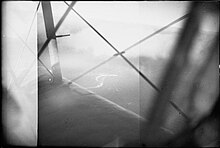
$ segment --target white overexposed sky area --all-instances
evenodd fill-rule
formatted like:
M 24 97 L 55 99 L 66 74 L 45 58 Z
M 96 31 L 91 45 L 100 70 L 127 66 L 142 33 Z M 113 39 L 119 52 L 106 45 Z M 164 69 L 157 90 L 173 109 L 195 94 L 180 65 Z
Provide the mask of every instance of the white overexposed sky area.
M 117 49 L 122 50 L 148 35 L 187 13 L 189 2 L 185 1 L 181 1 L 171 2 L 167 1 L 163 2 L 162 1 L 156 2 L 137 2 L 133 1 L 129 2 L 90 2 L 84 1 L 75 3 L 74 9 L 77 11 L 114 45 Z M 20 49 L 24 46 L 18 35 L 24 40 L 26 37 L 38 2 L 17 2 L 5 2 L 3 5 L 5 11 L 3 19 L 3 37 L 15 38 L 18 42 L 17 45 L 13 44 L 6 44 L 12 46 L 7 51 L 12 58 L 11 62 L 12 66 L 17 64 L 17 60 L 13 56 L 19 55 L 20 50 L 16 49 L 11 52 L 15 47 Z M 80 27 L 85 28 L 80 32 L 75 32 L 75 34 L 71 33 L 71 36 L 65 41 L 61 40 L 66 44 L 65 46 L 77 48 L 83 50 L 89 47 L 92 47 L 94 55 L 103 55 L 108 56 L 113 54 L 115 52 L 110 49 L 103 50 L 103 48 L 110 48 L 96 34 L 92 32 L 90 28 L 72 12 L 70 12 L 57 34 L 62 33 L 69 33 L 69 31 Z M 141 50 L 141 54 L 154 57 L 167 56 L 176 38 L 176 32 L 182 27 L 184 20 L 175 24 L 165 31 L 140 45 L 136 48 L 142 48 L 144 46 L 149 48 L 146 50 Z M 65 11 L 67 7 L 63 2 L 52 2 L 52 6 L 55 24 L 56 24 Z M 36 52 L 36 19 L 31 31 L 27 43 L 34 53 Z M 215 26 L 219 23 L 208 21 L 203 28 L 204 31 L 215 31 Z M 34 57 L 32 53 L 26 49 L 22 52 L 24 57 L 31 58 L 26 61 L 31 61 Z M 130 51 L 132 53 L 127 56 L 134 56 L 139 55 L 139 51 L 134 49 Z M 167 36 L 161 37 L 159 36 L 164 33 L 167 33 Z M 22 67 L 16 69 L 22 71 Z M 42 12 L 41 7 L 38 13 Z M 164 42 L 166 48 L 164 50 Z

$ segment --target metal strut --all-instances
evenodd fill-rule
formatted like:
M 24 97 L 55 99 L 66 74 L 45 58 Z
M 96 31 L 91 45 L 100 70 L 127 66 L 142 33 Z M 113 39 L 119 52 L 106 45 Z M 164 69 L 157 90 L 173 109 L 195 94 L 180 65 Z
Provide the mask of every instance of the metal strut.
M 58 83 L 60 83 L 62 80 L 62 75 L 60 65 L 58 51 L 57 42 L 56 37 L 53 37 L 48 44 L 48 48 L 49 52 L 51 66 L 53 75 L 54 75 L 54 79 L 53 82 Z M 51 5 L 50 1 L 42 1 L 42 7 L 44 20 L 45 24 L 46 34 L 47 38 L 52 38 L 50 37 L 54 36 L 54 31 L 55 27 L 54 26 L 54 22 L 52 12 Z

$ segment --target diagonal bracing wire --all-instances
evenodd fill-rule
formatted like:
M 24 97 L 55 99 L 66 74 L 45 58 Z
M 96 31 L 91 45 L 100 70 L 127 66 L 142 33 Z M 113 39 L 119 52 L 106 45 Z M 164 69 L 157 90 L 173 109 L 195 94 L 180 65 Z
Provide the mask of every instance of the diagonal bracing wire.
M 47 46 L 50 41 L 53 37 L 50 37 L 50 38 L 46 40 L 46 41 L 38 53 L 38 58 L 37 58 L 38 60 L 46 70 L 52 77 L 54 77 L 53 73 L 49 70 L 45 64 L 41 61 L 39 57 L 43 52 L 44 50 Z M 59 28 L 62 23 L 69 12 L 70 11 L 70 7 L 69 7 L 64 14 L 58 23 L 55 28 L 54 33 L 55 35 L 55 33 Z M 35 56 L 35 55 L 32 50 L 21 37 L 17 34 L 15 30 L 14 31 L 19 38 L 26 46 L 31 52 L 34 56 Z M 31 65 L 28 69 L 28 72 L 26 72 L 26 74 L 21 81 L 22 82 L 27 74 L 31 69 L 33 64 L 34 64 L 34 60 Z M 37 11 L 39 9 L 40 3 L 40 1 L 37 7 Z M 72 2 L 71 5 L 72 6 L 77 2 Z
M 76 1 L 73 1 L 67 9 L 63 15 L 58 22 L 54 29 L 52 33 L 52 36 L 48 37 L 47 40 L 46 40 L 41 48 L 38 53 L 37 58 L 45 68 L 46 64 L 45 66 L 44 63 L 40 60 L 40 56 L 46 48 L 51 40 L 52 39 L 54 38 L 57 31 L 65 19 L 66 17 L 69 13 L 72 7 L 75 5 Z M 54 77 L 53 73 L 50 72 L 49 69 L 46 70 Z
M 32 49 L 28 46 L 30 45 L 27 45 L 27 44 L 17 32 L 11 27 L 14 32 L 22 42 L 29 50 L 33 55 L 35 57 L 36 56 Z M 50 71 L 46 66 L 47 65 L 43 65 L 45 64 L 38 58 L 38 60 L 43 66 L 51 75 L 52 76 L 54 77 L 52 73 Z M 10 26 L 10 24 L 7 25 Z M 30 67 L 29 70 L 31 69 Z M 32 65 L 32 64 L 31 63 L 31 65 Z
M 72 8 L 70 9 L 73 10 L 86 24 L 90 26 L 90 28 L 98 34 L 108 45 L 112 47 L 112 49 L 114 49 L 117 53 L 119 55 L 134 69 L 137 73 L 151 85 L 155 90 L 159 91 L 159 90 L 146 76 L 137 68 L 123 55 L 119 52 L 119 50 L 114 47 L 102 34 L 97 31 L 99 30 L 97 30 L 87 21 L 76 11 Z M 66 5 L 67 3 L 68 7 L 69 5 L 68 3 L 64 1 Z
M 75 5 L 76 1 L 73 1 L 69 6 L 63 15 L 60 19 L 56 26 L 55 27 L 52 33 L 52 36 L 48 37 L 47 40 L 46 40 L 41 48 L 38 53 L 38 58 L 39 58 L 49 43 L 52 38 L 54 38 L 55 34 L 65 19 L 66 17 L 69 13 L 74 5 Z
M 22 82 L 30 71 L 33 66 L 35 62 L 34 61 L 36 60 L 34 60 L 27 69 L 26 74 L 19 82 L 19 83 L 23 83 Z M 39 58 L 38 60 L 46 70 L 53 78 L 54 76 L 52 72 L 51 72 L 43 62 L 43 60 L 42 62 Z M 30 50 L 30 47 L 26 44 L 27 38 L 24 42 L 21 37 L 19 37 L 26 46 L 31 52 L 35 57 L 35 52 L 34 54 L 31 48 Z M 35 12 L 34 16 L 35 18 L 37 13 L 41 2 L 39 2 L 37 6 L 36 12 Z M 30 34 L 31 29 L 29 29 L 29 34 Z M 26 37 L 28 38 L 29 35 Z M 31 26 L 33 23 L 32 21 L 32 23 Z M 19 36 L 18 33 L 17 35 Z
M 40 2 L 38 2 L 37 6 L 32 19 L 28 32 L 26 37 L 25 41 L 21 41 L 24 42 L 26 43 L 29 37 L 33 24 L 36 17 L 36 15 L 40 5 Z M 22 49 L 20 55 L 19 53 L 19 58 L 17 60 L 15 68 L 14 68 L 16 72 L 16 69 L 18 65 L 19 62 L 20 64 L 21 60 L 22 54 L 24 50 L 25 46 L 25 43 L 24 46 Z M 14 29 L 9 25 L 11 28 L 19 38 L 22 40 L 21 38 L 16 31 L 14 31 Z M 29 69 L 28 67 L 28 72 L 26 73 L 29 73 L 29 71 L 32 67 L 33 64 L 32 63 Z M 10 80 L 9 85 L 7 89 L 11 88 L 10 87 L 11 82 Z M 30 51 L 33 53 L 33 52 L 31 49 Z
M 177 19 L 165 26 L 149 35 L 140 40 L 133 44 L 128 47 L 121 52 L 113 55 L 113 56 L 103 61 L 97 65 L 93 67 L 87 71 L 73 79 L 71 80 L 74 81 L 75 81 L 79 79 L 90 72 L 103 65 L 109 61 L 113 59 L 118 56 L 118 55 L 123 54 L 127 51 L 131 49 L 145 41 L 150 38 L 163 31 L 176 23 L 179 22 L 188 17 L 189 14 L 187 14 Z M 73 8 L 72 10 L 79 15 L 79 13 L 77 13 Z M 68 6 L 69 4 L 65 2 Z M 81 17 L 84 21 L 85 19 Z
M 72 82 L 77 80 L 81 78 L 92 71 L 103 65 L 111 60 L 115 58 L 115 56 L 113 56 L 109 58 L 104 61 L 103 61 L 90 69 L 80 75 L 73 79 L 72 79 L 70 83 L 72 83 Z
M 94 31 L 110 46 L 118 53 L 114 56 L 120 55 L 135 71 L 146 81 L 158 92 L 161 92 L 159 88 L 153 83 L 137 68 L 123 55 L 122 54 L 126 52 L 119 52 L 105 37 L 101 34 L 86 20 L 76 11 L 72 8 L 70 9 L 74 12 Z M 170 26 L 175 23 L 187 17 L 187 15 L 184 16 L 171 23 L 157 31 L 150 35 L 151 36 L 146 37 L 138 42 L 134 44 L 128 48 L 124 50 L 124 51 L 128 50 L 144 41 L 145 40 L 162 31 Z M 184 118 L 188 119 L 187 115 L 172 101 L 170 99 L 169 102 Z M 110 58 L 96 66 L 95 68 L 96 68 L 113 59 L 113 57 Z M 68 3 L 64 1 L 66 5 L 71 6 Z M 86 72 L 86 74 L 90 72 L 91 70 L 90 70 Z
M 135 43 L 128 47 L 124 50 L 122 51 L 124 52 L 129 50 L 143 42 L 148 39 L 165 30 L 171 26 L 183 20 L 189 16 L 189 12 L 188 14 L 186 14 L 179 18 L 175 20 L 163 27 L 158 30 L 147 36 Z
M 40 2 L 38 2 L 38 4 L 34 13 L 34 15 L 29 28 L 27 36 L 25 40 L 26 43 L 28 39 L 33 25 L 36 15 L 40 5 Z M 23 47 L 18 60 L 20 60 L 22 54 L 25 47 L 26 46 Z M 17 63 L 18 63 L 18 62 L 17 61 Z M 16 65 L 16 67 L 17 67 L 17 66 Z
M 38 53 L 38 58 L 37 58 L 38 60 L 42 65 L 48 72 L 52 77 L 54 77 L 53 73 L 49 70 L 45 64 L 41 61 L 39 57 L 40 57 L 40 56 L 43 52 L 47 46 L 50 41 L 53 37 L 51 37 L 47 39 L 43 45 Z M 69 12 L 70 10 L 70 8 L 68 8 L 58 23 L 55 28 L 54 33 L 55 35 L 55 33 L 59 28 L 62 23 Z M 35 55 L 33 52 L 21 38 L 20 38 L 23 42 L 28 48 L 28 50 L 29 48 L 31 52 Z M 74 2 L 72 2 L 71 5 L 72 6 L 76 3 Z M 38 10 L 39 6 L 39 4 L 37 7 Z M 29 72 L 30 70 L 32 68 L 29 68 Z M 40 2 L 39 3 L 40 5 Z

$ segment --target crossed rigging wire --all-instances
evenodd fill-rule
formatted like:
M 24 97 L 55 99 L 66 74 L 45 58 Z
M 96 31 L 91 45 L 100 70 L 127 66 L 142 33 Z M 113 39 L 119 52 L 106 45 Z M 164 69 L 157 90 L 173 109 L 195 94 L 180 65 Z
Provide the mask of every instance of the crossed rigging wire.
M 69 12 L 71 10 L 75 12 L 85 23 L 91 27 L 93 31 L 94 31 L 108 44 L 118 53 L 113 55 L 113 56 L 102 62 L 96 66 L 90 69 L 76 78 L 71 81 L 70 83 L 71 83 L 82 77 L 86 74 L 90 72 L 104 64 L 113 59 L 119 55 L 137 72 L 138 72 L 141 77 L 145 80 L 158 92 L 160 92 L 160 89 L 155 86 L 144 74 L 131 63 L 123 54 L 127 51 L 131 49 L 144 41 L 157 34 L 166 29 L 172 25 L 184 19 L 189 15 L 187 14 L 178 19 L 174 21 L 162 28 L 144 38 L 120 52 L 102 35 L 87 21 L 76 11 L 71 7 L 76 3 L 74 2 L 73 2 L 69 5 L 68 3 L 64 1 L 66 5 L 68 5 L 69 6 L 65 13 L 58 23 L 55 28 L 54 33 L 54 35 L 62 23 Z M 49 37 L 45 42 L 38 53 L 38 60 L 43 66 L 50 74 L 50 75 L 54 77 L 53 73 L 52 73 L 40 59 L 40 55 L 42 54 L 49 42 L 53 37 Z M 37 12 L 39 8 L 40 2 L 39 2 L 36 9 L 31 25 L 29 29 L 28 34 L 25 41 L 16 33 L 21 40 L 31 52 L 34 56 L 35 55 L 33 52 L 26 43 L 26 42 L 28 38 Z M 188 118 L 185 114 L 175 103 L 170 100 L 169 99 L 169 103 L 185 118 L 188 119 Z M 21 54 L 20 56 L 19 60 L 21 58 Z M 24 47 L 22 50 L 23 51 Z
M 102 62 L 96 66 L 87 71 L 71 81 L 70 83 L 71 83 L 82 77 L 86 74 L 90 72 L 104 64 L 113 59 L 119 55 L 137 72 L 138 72 L 141 77 L 145 80 L 158 92 L 160 92 L 160 89 L 158 88 L 138 69 L 123 55 L 125 52 L 131 49 L 144 41 L 157 34 L 166 29 L 172 25 L 184 19 L 189 15 L 187 14 L 178 19 L 174 21 L 162 28 L 144 38 L 120 52 L 102 35 L 87 21 L 76 11 L 71 7 L 76 3 L 73 2 L 69 5 L 68 3 L 64 1 L 66 5 L 68 5 L 69 6 L 67 10 L 56 26 L 54 31 L 54 35 L 64 20 L 66 15 L 68 14 L 70 10 L 74 11 L 85 23 L 91 27 L 93 31 L 94 31 L 108 44 L 118 53 L 113 55 L 113 56 Z M 38 53 L 38 59 L 45 69 L 54 77 L 54 76 L 46 66 L 39 58 L 41 54 L 42 54 L 52 37 L 49 37 L 45 42 Z M 182 112 L 179 108 L 174 102 L 170 101 L 169 102 L 181 115 L 187 119 L 188 119 L 184 112 Z M 33 18 L 30 29 L 29 28 L 28 34 L 26 38 L 26 42 L 28 38 L 30 33 L 31 28 L 40 4 L 40 2 L 39 2 Z M 22 40 L 23 39 L 19 37 L 25 45 L 26 45 L 31 52 L 31 53 L 35 55 L 31 49 L 28 46 L 25 41 Z
M 122 52 L 119 52 L 107 39 L 103 36 L 87 21 L 77 12 L 71 7 L 74 5 L 73 2 L 69 5 L 68 3 L 64 1 L 67 6 L 69 6 L 67 10 L 63 16 L 64 16 L 71 10 L 75 12 L 84 22 L 88 25 L 107 43 L 118 53 L 113 55 L 113 56 L 94 67 L 83 74 L 81 76 L 77 77 L 77 79 L 81 78 L 81 77 L 90 72 L 94 70 L 94 68 L 97 68 L 105 63 L 106 63 L 111 60 L 115 57 L 119 55 L 140 75 L 158 92 L 160 92 L 160 89 L 158 88 L 138 69 L 124 56 L 121 54 L 125 53 L 125 51 L 129 50 L 133 47 L 139 44 L 147 39 L 148 39 L 154 35 L 155 35 L 164 30 L 175 23 L 180 21 L 181 20 L 182 20 L 188 16 L 188 14 L 187 14 L 171 23 L 155 32 L 152 34 L 146 37 L 134 44 L 127 48 Z M 181 115 L 187 119 L 189 118 L 185 115 L 185 114 L 175 103 L 170 100 L 169 101 L 169 102 Z M 45 49 L 47 45 L 51 39 L 51 38 L 52 37 L 48 38 L 38 53 L 38 59 Z M 54 33 L 53 31 L 54 35 L 58 28 L 59 27 L 56 27 L 61 25 L 60 21 L 62 22 L 65 18 L 62 17 L 55 28 Z M 72 83 L 73 81 L 69 82 Z M 75 78 L 74 80 L 76 80 Z
M 40 2 L 39 2 L 35 11 L 31 24 L 29 29 L 28 34 L 25 41 L 21 38 L 17 32 L 11 27 L 19 38 L 30 51 L 35 57 L 35 53 L 32 50 L 27 44 L 28 43 L 26 43 L 30 33 L 32 26 L 36 16 L 38 10 L 40 5 Z M 54 78 L 54 75 L 41 60 L 39 57 L 40 55 L 43 51 L 42 49 L 45 49 L 49 42 L 54 36 L 49 38 L 48 38 L 38 53 L 38 58 L 37 58 L 38 60 L 50 75 Z M 66 16 L 69 12 L 70 11 L 70 7 L 69 7 L 62 17 L 58 23 L 55 28 L 54 33 L 55 35 L 55 33 L 58 29 L 64 20 Z M 26 75 L 22 78 L 21 79 L 19 83 L 20 84 L 25 78 L 30 71 L 33 66 L 34 62 L 34 60 L 30 65 L 30 66 L 27 70 Z M 76 3 L 74 2 L 72 2 L 71 5 L 72 6 Z M 20 60 L 21 56 L 22 53 L 23 52 L 21 52 L 19 60 Z M 9 86 L 8 88 L 10 87 L 10 83 L 9 82 Z M 23 47 L 22 51 L 25 49 Z
M 147 36 L 135 43 L 125 49 L 121 52 L 117 52 L 119 51 L 109 43 L 95 28 L 87 21 L 75 10 L 72 7 L 72 11 L 73 11 L 88 25 L 102 38 L 115 50 L 116 50 L 117 53 L 115 54 L 111 57 L 100 63 L 96 66 L 92 68 L 75 78 L 70 81 L 75 81 L 79 79 L 85 75 L 99 67 L 104 64 L 118 56 L 118 55 L 123 56 L 122 54 L 123 54 L 127 51 L 138 45 L 148 39 L 159 33 L 176 23 L 186 18 L 190 14 L 187 14 L 179 18 L 165 26 L 158 30 Z M 155 88 L 156 90 L 154 83 L 153 85 L 153 82 L 151 86 Z M 68 3 L 64 1 L 65 3 L 65 4 L 69 6 L 69 4 Z
M 71 3 L 68 8 L 60 19 L 56 26 L 55 27 L 52 33 L 51 32 L 51 36 L 48 37 L 47 40 L 46 40 L 41 48 L 38 53 L 38 60 L 39 58 L 49 43 L 51 39 L 55 38 L 56 37 L 55 34 L 56 32 L 59 28 L 65 19 L 68 14 L 71 10 L 71 8 L 75 5 L 76 1 L 75 1 Z
M 94 31 L 110 46 L 118 53 L 115 54 L 111 57 L 92 68 L 87 71 L 69 82 L 71 83 L 82 77 L 88 73 L 99 67 L 104 64 L 113 59 L 119 55 L 144 79 L 145 80 L 158 92 L 160 92 L 160 89 L 153 83 L 137 68 L 123 55 L 125 52 L 131 49 L 144 41 L 157 34 L 166 29 L 172 25 L 186 18 L 189 14 L 187 14 L 174 21 L 162 28 L 153 33 L 142 39 L 120 52 L 101 34 L 86 20 L 76 11 L 71 7 L 76 3 L 72 1 L 71 5 L 64 1 L 64 2 L 68 7 L 68 8 L 57 24 L 53 32 L 54 35 L 68 14 L 71 9 L 74 12 Z M 35 55 L 32 50 L 26 43 L 30 34 L 32 26 L 36 16 L 38 10 L 40 5 L 40 2 L 39 2 L 36 9 L 30 26 L 27 37 L 26 37 L 25 41 L 15 32 L 16 34 L 24 44 L 31 52 L 34 56 L 36 56 Z M 50 74 L 50 75 L 54 77 L 53 73 L 47 68 L 45 64 L 41 61 L 39 57 L 43 52 L 50 41 L 53 37 L 49 37 L 45 42 L 41 48 L 38 53 L 38 60 L 43 66 Z M 173 101 L 169 100 L 169 102 L 184 118 L 188 119 L 188 117 L 186 115 Z M 18 60 L 20 60 L 21 56 L 21 53 L 20 55 Z M 22 52 L 24 49 L 23 47 Z M 31 69 L 30 67 L 29 70 Z
M 30 25 L 27 36 L 26 37 L 24 41 L 20 36 L 13 28 L 9 23 L 8 26 L 10 26 L 10 27 L 19 38 L 24 44 L 25 45 L 22 49 L 20 55 L 19 53 L 19 58 L 18 58 L 16 63 L 15 70 L 15 72 L 18 65 L 18 63 L 22 62 L 21 61 L 21 57 L 23 52 L 25 48 L 25 46 L 29 49 L 31 53 L 35 56 L 34 52 L 32 50 L 26 43 L 29 37 L 34 21 L 36 17 L 36 15 L 40 5 L 40 1 L 37 5 L 36 9 L 34 13 L 33 18 Z M 27 70 L 26 75 L 22 78 L 18 84 L 22 84 L 21 83 L 30 71 L 33 66 L 34 62 L 34 60 L 30 65 L 29 69 L 28 67 Z M 42 64 L 43 65 L 44 65 L 44 66 L 48 71 L 48 68 L 46 67 L 41 60 L 39 60 Z M 10 81 L 7 89 L 9 89 L 11 84 L 11 81 Z
M 59 26 L 61 25 L 65 18 L 65 14 L 66 16 L 70 10 L 74 11 L 80 18 L 96 32 L 102 39 L 106 41 L 106 43 L 110 45 L 110 46 L 118 53 L 113 55 L 113 56 L 102 62 L 96 66 L 90 69 L 76 78 L 72 80 L 71 80 L 70 84 L 71 83 L 82 77 L 88 73 L 99 67 L 104 64 L 113 59 L 119 55 L 137 72 L 158 92 L 160 92 L 160 89 L 158 88 L 138 69 L 124 56 L 123 55 L 125 52 L 131 49 L 144 41 L 157 34 L 166 29 L 172 25 L 184 19 L 189 15 L 187 14 L 178 19 L 174 21 L 162 28 L 153 33 L 142 39 L 120 52 L 102 35 L 87 21 L 76 11 L 71 7 L 76 3 L 73 2 L 69 5 L 68 3 L 64 1 L 66 5 L 68 5 L 69 6 L 67 10 L 64 14 L 63 16 L 58 23 L 55 28 L 54 33 L 58 30 Z M 39 58 L 41 54 L 42 54 L 52 37 L 51 37 L 47 39 L 42 47 L 38 53 L 38 59 L 45 69 L 54 77 L 54 76 L 46 66 Z M 181 115 L 187 119 L 189 118 L 185 115 L 185 114 L 174 102 L 170 101 L 169 102 Z M 28 35 L 26 39 L 27 40 L 29 36 L 32 25 L 40 4 L 40 1 L 37 6 L 37 8 L 34 14 L 34 17 L 32 21 L 31 26 L 29 30 Z M 28 46 L 25 41 L 22 40 L 23 39 L 19 37 L 25 45 L 30 49 L 31 53 L 35 55 L 31 49 Z
M 30 45 L 27 45 L 27 44 L 17 32 L 11 27 L 12 29 L 18 37 L 29 50 L 34 56 L 36 56 L 32 49 L 28 46 Z M 43 62 L 39 59 L 38 58 L 39 61 L 48 72 L 53 76 L 53 75 Z M 29 65 L 32 66 L 28 69 L 29 71 L 27 73 L 30 71 L 34 63 L 34 60 L 32 64 Z M 8 25 L 10 26 L 9 23 Z M 26 75 L 27 75 L 27 74 L 26 73 Z
M 96 66 L 90 69 L 76 78 L 72 80 L 71 80 L 70 84 L 71 83 L 82 77 L 86 74 L 87 74 L 97 68 L 111 60 L 117 56 L 120 55 L 133 69 L 146 81 L 158 92 L 161 92 L 161 90 L 152 82 L 137 68 L 122 54 L 126 53 L 124 52 L 127 51 L 139 44 L 153 36 L 159 33 L 167 28 L 172 25 L 186 18 L 189 14 L 187 14 L 178 19 L 174 21 L 162 28 L 146 37 L 134 44 L 130 46 L 121 52 L 118 51 L 105 37 L 101 34 L 86 20 L 75 10 L 72 7 L 71 10 L 77 14 L 90 28 L 94 31 L 110 46 L 118 53 L 113 55 L 113 56 L 102 62 Z M 186 114 L 172 101 L 170 99 L 169 102 L 184 118 L 188 120 L 188 118 Z M 66 2 L 64 0 L 64 2 L 67 6 L 71 6 Z

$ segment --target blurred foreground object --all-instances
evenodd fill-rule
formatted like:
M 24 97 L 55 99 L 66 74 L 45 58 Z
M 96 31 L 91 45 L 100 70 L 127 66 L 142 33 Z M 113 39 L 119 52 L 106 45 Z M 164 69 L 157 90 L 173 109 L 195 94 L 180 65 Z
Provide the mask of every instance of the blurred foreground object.
M 210 24 L 217 22 L 219 15 L 219 3 L 215 2 L 196 2 L 191 5 L 190 11 L 191 12 L 189 17 L 185 24 L 181 34 L 177 42 L 165 73 L 161 80 L 161 91 L 153 100 L 153 105 L 148 120 L 150 121 L 145 125 L 141 126 L 143 129 L 141 135 L 141 140 L 144 141 L 144 145 L 149 146 L 162 146 L 166 145 L 171 146 L 208 146 L 209 144 L 212 146 L 219 146 L 219 130 L 219 118 L 211 119 L 210 122 L 200 123 L 203 118 L 209 116 L 217 100 L 219 93 L 218 68 L 219 28 L 219 24 L 211 26 L 214 31 L 215 32 L 209 32 L 208 41 L 201 47 L 200 39 L 207 22 L 211 22 Z M 173 100 L 181 110 L 186 114 L 186 118 L 167 105 L 169 100 Z M 200 128 L 204 128 L 204 133 L 198 133 L 199 129 L 193 129 L 198 126 Z M 191 134 L 184 135 L 186 131 Z M 212 121 L 216 119 L 216 123 Z M 197 125 L 203 125 L 201 127 Z

